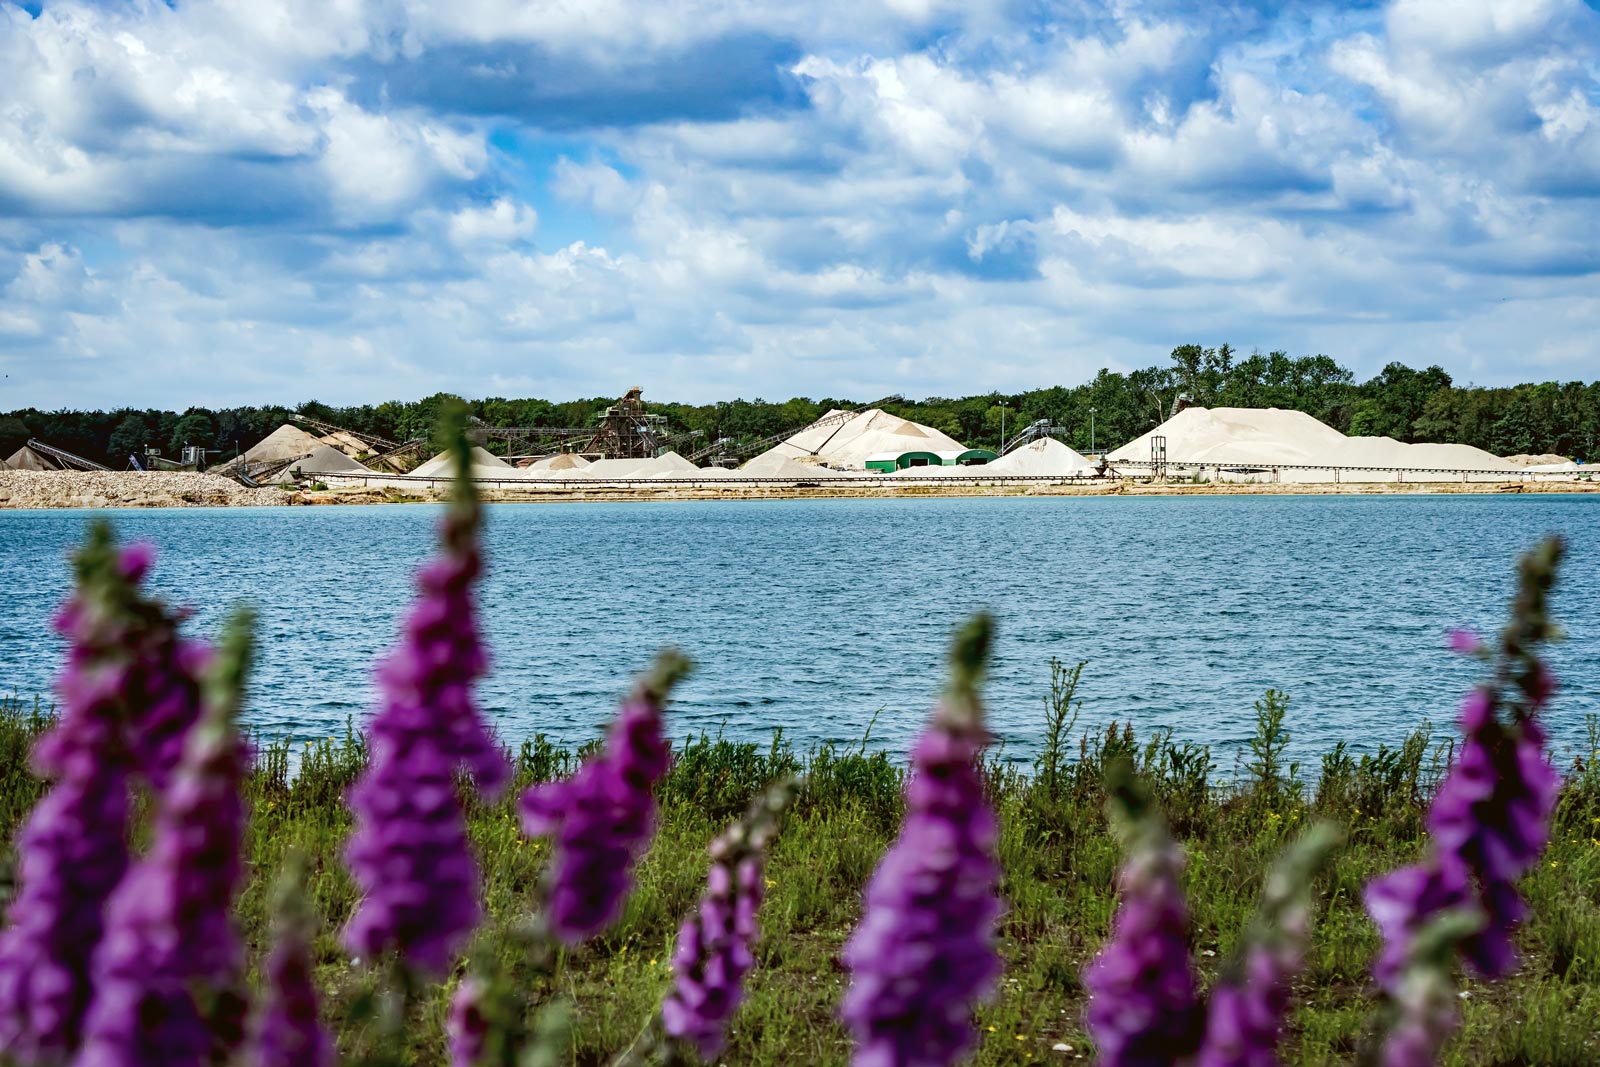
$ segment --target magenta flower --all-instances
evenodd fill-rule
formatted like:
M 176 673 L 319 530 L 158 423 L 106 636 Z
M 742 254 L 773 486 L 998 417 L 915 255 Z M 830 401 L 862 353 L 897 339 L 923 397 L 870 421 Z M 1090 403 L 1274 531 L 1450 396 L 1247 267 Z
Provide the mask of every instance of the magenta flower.
M 1420 864 L 1393 872 L 1369 885 L 1366 902 L 1385 942 L 1374 971 L 1381 985 L 1394 994 L 1419 932 L 1436 917 L 1454 910 L 1480 910 L 1484 921 L 1460 941 L 1460 951 L 1476 972 L 1489 979 L 1504 977 L 1516 965 L 1511 936 L 1526 910 L 1515 883 L 1533 867 L 1546 845 L 1561 782 L 1545 755 L 1545 732 L 1536 715 L 1554 693 L 1554 679 L 1536 649 L 1551 631 L 1546 599 L 1563 549 L 1555 538 L 1522 559 L 1511 622 L 1503 633 L 1492 680 L 1467 695 L 1461 710 L 1462 746 L 1431 806 L 1427 819 L 1432 853 Z
M 458 474 L 454 498 L 441 525 L 441 556 L 418 572 L 419 596 L 405 624 L 401 644 L 379 668 L 380 707 L 369 728 L 370 763 L 348 797 L 357 824 L 345 857 L 363 896 L 343 935 L 350 950 L 370 958 L 392 950 L 413 966 L 435 973 L 443 971 L 480 918 L 477 865 L 471 853 L 456 785 L 457 773 L 466 770 L 486 797 L 496 794 L 509 778 L 509 766 L 475 705 L 472 688 L 488 667 L 477 624 L 474 588 L 483 568 L 478 543 L 481 512 L 467 476 L 467 445 L 457 426 L 454 445 Z
M 1478 655 L 1485 651 L 1485 646 L 1481 638 L 1473 631 L 1462 628 L 1450 630 L 1447 643 L 1451 651 L 1464 655 Z
M 178 617 L 138 589 L 154 558 L 148 546 L 136 545 L 117 550 L 109 524 L 95 523 L 75 560 L 76 589 L 58 615 L 54 627 L 70 641 L 66 665 L 58 681 L 60 720 L 38 743 L 32 757 L 36 772 L 54 783 L 17 835 L 20 887 L 11 904 L 7 929 L 0 936 L 0 1053 L 21 1065 L 59 1062 L 75 1050 L 90 996 L 90 961 L 103 932 L 105 902 L 127 869 L 126 829 L 129 809 L 129 775 L 142 771 L 158 788 L 165 786 L 172 766 L 171 741 L 193 722 L 199 706 L 197 671 L 208 655 L 206 648 L 177 636 Z
M 1108 768 L 1112 819 L 1126 853 L 1119 879 L 1120 898 L 1108 941 L 1084 973 L 1083 983 L 1090 996 L 1085 1019 L 1102 1067 L 1165 1067 L 1179 1062 L 1195 1049 L 1200 1023 L 1197 994 L 1188 949 L 1189 917 L 1178 880 L 1184 857 L 1128 765 L 1123 761 Z
M 632 886 L 632 866 L 648 846 L 655 824 L 654 787 L 669 767 L 670 749 L 663 733 L 663 706 L 669 690 L 688 671 L 688 661 L 676 652 L 666 650 L 624 703 L 610 728 L 603 750 L 585 762 L 569 780 L 532 785 L 521 798 L 522 826 L 529 836 L 555 836 L 555 855 L 545 882 L 545 917 L 552 933 L 567 944 L 576 944 L 605 930 L 619 915 Z
M 771 788 L 753 804 L 748 814 L 711 844 L 712 866 L 697 909 L 681 925 L 674 961 L 675 983 L 660 1012 L 665 1033 L 692 1046 L 703 1060 L 711 1060 L 722 1051 L 727 1027 L 743 997 L 743 981 L 754 964 L 753 945 L 759 934 L 757 915 L 765 888 L 763 869 L 768 843 L 777 830 L 778 818 L 796 794 L 795 784 L 788 780 Z
M 997 821 L 984 792 L 977 761 L 987 738 L 977 691 L 992 635 L 991 619 L 980 615 L 965 626 L 955 641 L 950 687 L 912 753 L 912 772 L 900 834 L 876 869 L 866 889 L 863 918 L 844 948 L 843 959 L 852 976 L 839 1013 L 856 1042 L 853 1064 L 877 1067 L 936 1067 L 954 1062 L 973 1045 L 972 1012 L 991 992 L 1000 969 L 994 934 L 1003 908 L 998 897 Z
M 1301 970 L 1311 922 L 1310 883 L 1317 870 L 1326 862 L 1339 838 L 1331 826 L 1322 823 L 1313 828 L 1275 865 L 1267 881 L 1260 910 L 1247 933 L 1242 957 L 1226 970 L 1209 997 L 1203 1038 L 1193 1067 L 1278 1067 L 1278 1048 L 1289 1007 L 1292 983 Z
M 452 998 L 446 1022 L 447 1048 L 451 1067 L 476 1067 L 482 1062 L 487 1046 L 489 1023 L 483 1009 L 484 987 L 476 977 L 468 977 L 460 983 Z
M 206 714 L 192 730 L 184 754 L 158 807 L 150 851 L 132 867 L 107 901 L 105 931 L 93 961 L 93 998 L 85 1017 L 83 1042 L 75 1062 L 82 1067 L 133 1067 L 158 1063 L 175 1067 L 197 1067 L 210 1061 L 213 1045 L 211 1023 L 194 994 L 198 988 L 225 990 L 237 979 L 241 949 L 230 920 L 233 895 L 241 875 L 240 847 L 244 818 L 241 790 L 249 752 L 233 727 L 250 653 L 250 616 L 241 612 L 231 623 L 209 681 Z
M 254 1067 L 333 1067 L 335 1056 L 333 1042 L 321 1023 L 311 961 L 311 920 L 303 889 L 301 860 L 293 858 L 279 881 L 275 894 L 273 942 L 264 966 L 261 1010 L 253 1032 L 253 1046 L 249 1062 Z

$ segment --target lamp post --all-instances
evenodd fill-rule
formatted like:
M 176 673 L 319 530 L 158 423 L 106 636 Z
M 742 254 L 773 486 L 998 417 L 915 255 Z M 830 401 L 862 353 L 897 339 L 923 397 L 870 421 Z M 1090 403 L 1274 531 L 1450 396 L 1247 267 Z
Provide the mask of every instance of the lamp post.
M 1005 401 L 1000 401 L 999 406 L 1001 410 L 1001 431 L 999 447 L 999 452 L 1003 453 L 1006 438 L 1005 433 L 1005 424 L 1007 405 Z
M 1095 416 L 1096 408 L 1092 406 L 1088 409 L 1091 416 L 1091 453 L 1095 452 Z

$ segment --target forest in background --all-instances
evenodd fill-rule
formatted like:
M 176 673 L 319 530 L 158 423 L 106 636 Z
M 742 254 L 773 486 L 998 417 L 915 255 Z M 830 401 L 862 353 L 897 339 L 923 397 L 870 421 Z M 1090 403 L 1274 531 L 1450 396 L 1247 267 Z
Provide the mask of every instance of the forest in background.
M 1124 373 L 1103 369 L 1089 382 L 1019 392 L 892 402 L 881 405 L 894 413 L 934 427 L 970 446 L 997 447 L 1002 435 L 1042 418 L 1061 428 L 1058 436 L 1078 450 L 1114 448 L 1164 422 L 1179 394 L 1200 406 L 1276 407 L 1303 411 L 1348 435 L 1385 435 L 1406 442 L 1463 443 L 1500 455 L 1552 453 L 1593 463 L 1600 454 L 1600 381 L 1527 383 L 1504 387 L 1460 385 L 1438 364 L 1419 370 L 1394 361 L 1365 383 L 1327 355 L 1292 357 L 1281 351 L 1243 356 L 1226 344 L 1211 348 L 1189 343 L 1173 349 L 1169 364 Z M 426 434 L 446 393 L 422 399 L 340 407 L 311 400 L 292 408 L 280 406 L 92 411 L 21 409 L 0 415 L 0 457 L 32 437 L 118 468 L 149 445 L 174 458 L 185 444 L 217 450 L 221 459 L 248 448 L 297 413 L 398 441 Z M 701 405 L 661 402 L 646 395 L 647 408 L 668 418 L 669 433 L 698 433 L 700 442 L 767 437 L 800 428 L 832 408 L 849 408 L 876 401 L 878 397 L 733 400 Z M 589 427 L 616 396 L 562 401 L 494 397 L 467 401 L 472 414 L 487 425 Z

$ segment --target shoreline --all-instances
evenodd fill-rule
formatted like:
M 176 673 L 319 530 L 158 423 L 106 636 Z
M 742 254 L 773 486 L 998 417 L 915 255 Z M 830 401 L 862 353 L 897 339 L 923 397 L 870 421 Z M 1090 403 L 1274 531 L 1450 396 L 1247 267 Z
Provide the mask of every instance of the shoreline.
M 647 485 L 548 483 L 509 487 L 504 481 L 479 484 L 483 500 L 498 503 L 563 504 L 636 502 L 853 499 L 914 499 L 976 497 L 1082 497 L 1440 495 L 1531 494 L 1600 494 L 1600 481 L 1545 477 L 1534 480 L 1370 482 L 1197 483 L 1126 478 L 1068 481 L 969 482 L 962 484 L 916 482 L 875 484 L 857 480 L 848 484 L 751 482 L 736 485 L 718 482 Z M 446 499 L 448 490 L 443 484 L 364 486 L 330 484 L 326 489 L 249 488 L 217 475 L 169 472 L 34 472 L 0 471 L 0 510 L 301 506 L 431 503 Z

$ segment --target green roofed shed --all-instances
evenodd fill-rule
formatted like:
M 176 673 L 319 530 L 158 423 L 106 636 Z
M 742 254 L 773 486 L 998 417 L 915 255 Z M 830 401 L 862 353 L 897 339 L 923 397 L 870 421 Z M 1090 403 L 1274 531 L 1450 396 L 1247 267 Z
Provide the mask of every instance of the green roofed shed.
M 865 469 L 886 472 L 892 472 L 896 470 L 922 466 L 939 466 L 945 463 L 938 453 L 929 451 L 913 450 L 914 451 L 881 453 L 868 456 L 865 462 Z

